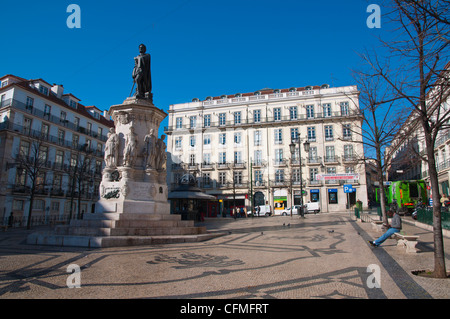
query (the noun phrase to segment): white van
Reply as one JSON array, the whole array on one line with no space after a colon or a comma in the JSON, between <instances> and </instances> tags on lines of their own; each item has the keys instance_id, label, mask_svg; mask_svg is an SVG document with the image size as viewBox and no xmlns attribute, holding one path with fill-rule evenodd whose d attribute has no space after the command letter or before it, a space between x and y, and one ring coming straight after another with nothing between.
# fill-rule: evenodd
<instances>
[{"instance_id":1,"label":"white van","mask_svg":"<svg viewBox=\"0 0 450 319\"><path fill-rule=\"evenodd\" d=\"M255 206L255 215L253 216L271 216L272 214L271 206L269 205L262 205L258 206ZM246 213L249 215L251 215L251 212L249 211Z\"/></svg>"}]
</instances>

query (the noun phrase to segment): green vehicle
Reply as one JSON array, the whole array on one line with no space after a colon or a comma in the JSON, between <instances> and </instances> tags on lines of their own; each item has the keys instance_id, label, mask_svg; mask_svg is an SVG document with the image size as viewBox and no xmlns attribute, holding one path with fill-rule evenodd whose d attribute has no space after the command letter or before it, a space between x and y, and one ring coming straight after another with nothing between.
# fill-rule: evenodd
<instances>
[{"instance_id":1,"label":"green vehicle","mask_svg":"<svg viewBox=\"0 0 450 319\"><path fill-rule=\"evenodd\" d=\"M385 187L386 199L386 205L391 205L395 200L399 208L399 211L404 213L413 211L416 204L420 201L426 206L428 197L426 185L425 181L421 180L410 180L408 181L394 181L389 185ZM376 201L379 202L379 189L377 189L376 194Z\"/></svg>"}]
</instances>

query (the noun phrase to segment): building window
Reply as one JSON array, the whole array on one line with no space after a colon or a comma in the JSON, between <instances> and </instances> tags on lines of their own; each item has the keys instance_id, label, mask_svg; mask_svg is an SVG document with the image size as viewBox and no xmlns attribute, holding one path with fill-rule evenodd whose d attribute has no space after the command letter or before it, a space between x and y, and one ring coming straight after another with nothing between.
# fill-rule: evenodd
<instances>
[{"instance_id":1,"label":"building window","mask_svg":"<svg viewBox=\"0 0 450 319\"><path fill-rule=\"evenodd\" d=\"M190 129L195 129L196 127L197 117L195 116L190 116Z\"/></svg>"},{"instance_id":2,"label":"building window","mask_svg":"<svg viewBox=\"0 0 450 319\"><path fill-rule=\"evenodd\" d=\"M66 121L66 119L67 115L65 111L61 111L60 114L60 122L61 122L65 123Z\"/></svg>"},{"instance_id":3,"label":"building window","mask_svg":"<svg viewBox=\"0 0 450 319\"><path fill-rule=\"evenodd\" d=\"M293 170L293 182L296 183L300 183L301 174L300 173L300 169L296 169L298 168L294 169Z\"/></svg>"},{"instance_id":4,"label":"building window","mask_svg":"<svg viewBox=\"0 0 450 319\"><path fill-rule=\"evenodd\" d=\"M281 108L274 108L274 121L281 121Z\"/></svg>"},{"instance_id":5,"label":"building window","mask_svg":"<svg viewBox=\"0 0 450 319\"><path fill-rule=\"evenodd\" d=\"M221 185L225 185L226 183L226 173L224 172L219 172L219 176L218 183Z\"/></svg>"},{"instance_id":6,"label":"building window","mask_svg":"<svg viewBox=\"0 0 450 319\"><path fill-rule=\"evenodd\" d=\"M261 121L261 110L254 110L254 123L260 123Z\"/></svg>"},{"instance_id":7,"label":"building window","mask_svg":"<svg viewBox=\"0 0 450 319\"><path fill-rule=\"evenodd\" d=\"M341 116L348 116L349 114L349 102L341 102L340 105L341 112Z\"/></svg>"},{"instance_id":8,"label":"building window","mask_svg":"<svg viewBox=\"0 0 450 319\"><path fill-rule=\"evenodd\" d=\"M24 201L22 200L14 200L13 203L13 210L15 210L22 211L24 206Z\"/></svg>"},{"instance_id":9,"label":"building window","mask_svg":"<svg viewBox=\"0 0 450 319\"><path fill-rule=\"evenodd\" d=\"M27 110L31 110L33 109L34 99L30 97L27 97L26 104L26 108Z\"/></svg>"},{"instance_id":10,"label":"building window","mask_svg":"<svg viewBox=\"0 0 450 319\"><path fill-rule=\"evenodd\" d=\"M316 176L318 175L318 168L310 168L310 180L311 182L316 180Z\"/></svg>"},{"instance_id":11,"label":"building window","mask_svg":"<svg viewBox=\"0 0 450 319\"><path fill-rule=\"evenodd\" d=\"M275 176L275 181L276 183L280 183L284 182L284 170L282 169L278 169L277 171L276 169Z\"/></svg>"},{"instance_id":12,"label":"building window","mask_svg":"<svg viewBox=\"0 0 450 319\"><path fill-rule=\"evenodd\" d=\"M220 133L219 136L219 144L224 145L226 144L226 133Z\"/></svg>"},{"instance_id":13,"label":"building window","mask_svg":"<svg viewBox=\"0 0 450 319\"><path fill-rule=\"evenodd\" d=\"M234 175L234 183L240 185L242 184L243 179L243 175L241 171L235 171L233 175Z\"/></svg>"},{"instance_id":14,"label":"building window","mask_svg":"<svg viewBox=\"0 0 450 319\"><path fill-rule=\"evenodd\" d=\"M255 150L254 153L254 163L257 165L261 165L262 163L262 150Z\"/></svg>"},{"instance_id":15,"label":"building window","mask_svg":"<svg viewBox=\"0 0 450 319\"><path fill-rule=\"evenodd\" d=\"M282 164L283 162L283 149L276 149L275 152L275 164L278 165Z\"/></svg>"},{"instance_id":16,"label":"building window","mask_svg":"<svg viewBox=\"0 0 450 319\"><path fill-rule=\"evenodd\" d=\"M242 152L240 151L235 151L234 154L234 163L237 164L242 164Z\"/></svg>"},{"instance_id":17,"label":"building window","mask_svg":"<svg viewBox=\"0 0 450 319\"><path fill-rule=\"evenodd\" d=\"M291 106L289 109L290 116L290 120L294 120L297 119L298 114L297 113L297 106Z\"/></svg>"},{"instance_id":18,"label":"building window","mask_svg":"<svg viewBox=\"0 0 450 319\"><path fill-rule=\"evenodd\" d=\"M314 105L308 105L307 104L306 109L307 118L314 118L315 114L314 116Z\"/></svg>"},{"instance_id":19,"label":"building window","mask_svg":"<svg viewBox=\"0 0 450 319\"><path fill-rule=\"evenodd\" d=\"M343 127L343 138L347 140L350 140L352 138L351 125L349 124L344 124Z\"/></svg>"},{"instance_id":20,"label":"building window","mask_svg":"<svg viewBox=\"0 0 450 319\"><path fill-rule=\"evenodd\" d=\"M203 163L209 165L211 162L211 154L209 153L204 153L203 156Z\"/></svg>"},{"instance_id":21,"label":"building window","mask_svg":"<svg viewBox=\"0 0 450 319\"><path fill-rule=\"evenodd\" d=\"M291 128L291 141L296 141L298 138L299 137L298 128Z\"/></svg>"},{"instance_id":22,"label":"building window","mask_svg":"<svg viewBox=\"0 0 450 319\"><path fill-rule=\"evenodd\" d=\"M195 147L196 143L196 137L194 136L190 136L190 145L191 147Z\"/></svg>"},{"instance_id":23,"label":"building window","mask_svg":"<svg viewBox=\"0 0 450 319\"><path fill-rule=\"evenodd\" d=\"M241 133L234 133L234 144L236 145L240 145L241 143Z\"/></svg>"},{"instance_id":24,"label":"building window","mask_svg":"<svg viewBox=\"0 0 450 319\"><path fill-rule=\"evenodd\" d=\"M328 125L326 126L325 127L325 140L328 141L332 141L334 139L333 132L333 127L332 125Z\"/></svg>"},{"instance_id":25,"label":"building window","mask_svg":"<svg viewBox=\"0 0 450 319\"><path fill-rule=\"evenodd\" d=\"M78 147L79 141L79 136L75 134L73 134L72 137L72 146L76 148Z\"/></svg>"},{"instance_id":26,"label":"building window","mask_svg":"<svg viewBox=\"0 0 450 319\"><path fill-rule=\"evenodd\" d=\"M235 126L237 124L241 124L241 113L239 110L238 112L234 112L234 122Z\"/></svg>"},{"instance_id":27,"label":"building window","mask_svg":"<svg viewBox=\"0 0 450 319\"><path fill-rule=\"evenodd\" d=\"M183 118L181 117L177 117L176 120L176 129L181 129L182 127Z\"/></svg>"},{"instance_id":28,"label":"building window","mask_svg":"<svg viewBox=\"0 0 450 319\"><path fill-rule=\"evenodd\" d=\"M61 145L63 145L65 141L65 131L60 129L58 131L58 143Z\"/></svg>"},{"instance_id":29,"label":"building window","mask_svg":"<svg viewBox=\"0 0 450 319\"><path fill-rule=\"evenodd\" d=\"M189 163L192 167L193 166L195 165L195 154L190 154Z\"/></svg>"},{"instance_id":30,"label":"building window","mask_svg":"<svg viewBox=\"0 0 450 319\"><path fill-rule=\"evenodd\" d=\"M175 140L175 150L181 150L182 148L182 137L176 137Z\"/></svg>"},{"instance_id":31,"label":"building window","mask_svg":"<svg viewBox=\"0 0 450 319\"><path fill-rule=\"evenodd\" d=\"M335 150L334 146L326 146L326 153L325 162L334 162L335 160Z\"/></svg>"},{"instance_id":32,"label":"building window","mask_svg":"<svg viewBox=\"0 0 450 319\"><path fill-rule=\"evenodd\" d=\"M203 173L203 186L209 187L211 186L211 182L210 173Z\"/></svg>"},{"instance_id":33,"label":"building window","mask_svg":"<svg viewBox=\"0 0 450 319\"><path fill-rule=\"evenodd\" d=\"M226 152L220 152L219 155L219 164L226 164Z\"/></svg>"},{"instance_id":34,"label":"building window","mask_svg":"<svg viewBox=\"0 0 450 319\"><path fill-rule=\"evenodd\" d=\"M255 170L255 179L256 185L261 184L263 181L263 172L260 170Z\"/></svg>"},{"instance_id":35,"label":"building window","mask_svg":"<svg viewBox=\"0 0 450 319\"><path fill-rule=\"evenodd\" d=\"M329 103L325 103L327 104L323 104L323 116L326 117L330 117L332 116L331 109L331 104Z\"/></svg>"},{"instance_id":36,"label":"building window","mask_svg":"<svg viewBox=\"0 0 450 319\"><path fill-rule=\"evenodd\" d=\"M209 128L211 125L211 115L209 114L205 115L204 116L204 126L205 128Z\"/></svg>"},{"instance_id":37,"label":"building window","mask_svg":"<svg viewBox=\"0 0 450 319\"><path fill-rule=\"evenodd\" d=\"M19 151L19 155L22 156L27 157L29 156L30 148L30 143L27 141L21 141Z\"/></svg>"},{"instance_id":38,"label":"building window","mask_svg":"<svg viewBox=\"0 0 450 319\"><path fill-rule=\"evenodd\" d=\"M282 129L275 129L274 132L274 140L275 144L282 144L283 142L283 134Z\"/></svg>"},{"instance_id":39,"label":"building window","mask_svg":"<svg viewBox=\"0 0 450 319\"><path fill-rule=\"evenodd\" d=\"M206 145L210 145L211 143L211 136L209 134L205 134L204 137L204 139L203 144Z\"/></svg>"},{"instance_id":40,"label":"building window","mask_svg":"<svg viewBox=\"0 0 450 319\"><path fill-rule=\"evenodd\" d=\"M353 145L344 145L344 158L346 161L350 161L354 159L353 149Z\"/></svg>"},{"instance_id":41,"label":"building window","mask_svg":"<svg viewBox=\"0 0 450 319\"><path fill-rule=\"evenodd\" d=\"M41 137L46 140L48 139L50 127L48 124L42 123L41 130Z\"/></svg>"},{"instance_id":42,"label":"building window","mask_svg":"<svg viewBox=\"0 0 450 319\"><path fill-rule=\"evenodd\" d=\"M254 146L261 146L262 144L262 136L261 131L257 130L255 131L254 132Z\"/></svg>"},{"instance_id":43,"label":"building window","mask_svg":"<svg viewBox=\"0 0 450 319\"><path fill-rule=\"evenodd\" d=\"M51 113L51 106L46 104L45 103L44 112L44 117L45 117L49 118Z\"/></svg>"},{"instance_id":44,"label":"building window","mask_svg":"<svg viewBox=\"0 0 450 319\"><path fill-rule=\"evenodd\" d=\"M23 123L23 134L28 135L32 134L31 133L32 121L32 119L28 118L24 118Z\"/></svg>"},{"instance_id":45,"label":"building window","mask_svg":"<svg viewBox=\"0 0 450 319\"><path fill-rule=\"evenodd\" d=\"M225 126L226 124L226 113L220 113L219 116L219 126Z\"/></svg>"},{"instance_id":46,"label":"building window","mask_svg":"<svg viewBox=\"0 0 450 319\"><path fill-rule=\"evenodd\" d=\"M39 92L45 95L48 95L48 88L42 85L39 85Z\"/></svg>"},{"instance_id":47,"label":"building window","mask_svg":"<svg viewBox=\"0 0 450 319\"><path fill-rule=\"evenodd\" d=\"M312 142L316 140L316 138L315 127L308 127L307 130L308 137L308 141Z\"/></svg>"},{"instance_id":48,"label":"building window","mask_svg":"<svg viewBox=\"0 0 450 319\"><path fill-rule=\"evenodd\" d=\"M55 163L57 166L57 168L61 169L63 165L64 156L64 152L60 150L56 150L55 159Z\"/></svg>"}]
</instances>

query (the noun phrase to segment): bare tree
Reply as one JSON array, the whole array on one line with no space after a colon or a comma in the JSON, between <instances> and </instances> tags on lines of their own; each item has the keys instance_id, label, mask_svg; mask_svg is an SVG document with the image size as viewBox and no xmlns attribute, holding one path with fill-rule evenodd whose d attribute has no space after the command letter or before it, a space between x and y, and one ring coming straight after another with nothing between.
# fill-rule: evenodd
<instances>
[{"instance_id":1,"label":"bare tree","mask_svg":"<svg viewBox=\"0 0 450 319\"><path fill-rule=\"evenodd\" d=\"M388 68L378 57L365 56L365 60L373 69L375 74L381 76L397 93L410 108L420 123L423 130L433 204L434 264L434 276L441 278L446 277L446 271L442 232L439 187L434 151L434 147L438 133L446 124L450 118L450 111L439 107L448 95L449 89L448 73L449 49L450 43L448 36L450 28L449 22L449 12L447 2L438 0L392 0L384 2L389 12L384 16L393 25L397 27L389 32L393 37L382 41L390 56L390 60L396 60L397 65L395 69Z\"/></svg>"},{"instance_id":2,"label":"bare tree","mask_svg":"<svg viewBox=\"0 0 450 319\"><path fill-rule=\"evenodd\" d=\"M21 145L18 151L15 159L16 165L16 173L21 180L20 184L27 190L29 191L29 208L27 222L27 229L31 229L31 223L32 213L35 196L40 189L44 189L45 183L45 175L47 159L48 154L42 138L35 138L29 141L24 140Z\"/></svg>"},{"instance_id":3,"label":"bare tree","mask_svg":"<svg viewBox=\"0 0 450 319\"><path fill-rule=\"evenodd\" d=\"M386 149L392 142L405 120L404 112L399 111L399 107L396 103L399 99L398 95L386 84L380 76L376 76L362 71L354 71L353 76L358 86L360 92L359 99L359 104L363 119L363 130L353 132L362 134L362 142L365 148L364 161L372 160L375 164L380 190L380 202L383 222L388 225L388 221L386 212L385 189L384 185L386 168L388 163L385 160L385 153ZM396 115L392 116L395 110Z\"/></svg>"}]
</instances>

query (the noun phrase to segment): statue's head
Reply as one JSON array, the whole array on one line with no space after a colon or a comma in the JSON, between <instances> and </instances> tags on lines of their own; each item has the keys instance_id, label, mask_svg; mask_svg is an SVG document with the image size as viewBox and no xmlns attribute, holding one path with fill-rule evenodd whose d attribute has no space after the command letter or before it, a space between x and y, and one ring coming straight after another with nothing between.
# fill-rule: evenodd
<instances>
[{"instance_id":1,"label":"statue's head","mask_svg":"<svg viewBox=\"0 0 450 319\"><path fill-rule=\"evenodd\" d=\"M139 52L141 53L145 53L146 51L146 46L144 44L140 44L139 48Z\"/></svg>"}]
</instances>

